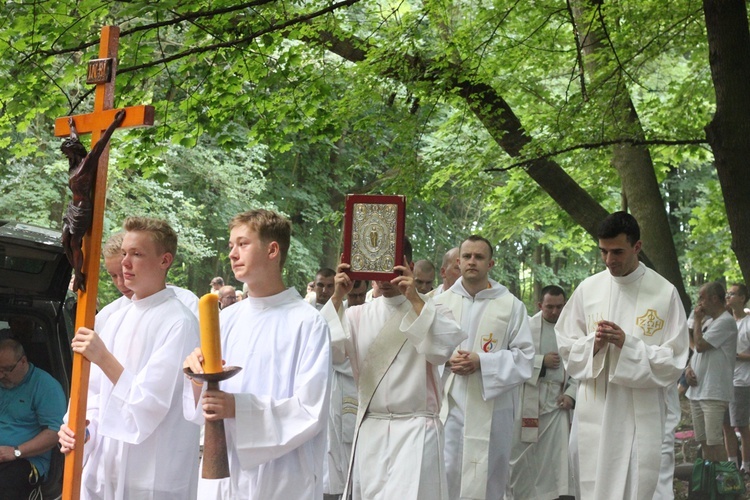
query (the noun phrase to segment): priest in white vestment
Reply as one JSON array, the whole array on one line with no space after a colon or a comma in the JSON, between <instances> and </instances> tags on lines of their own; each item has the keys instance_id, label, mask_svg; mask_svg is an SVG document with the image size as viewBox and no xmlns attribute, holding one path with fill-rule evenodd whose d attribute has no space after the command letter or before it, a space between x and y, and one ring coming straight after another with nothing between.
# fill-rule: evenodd
<instances>
[{"instance_id":1,"label":"priest in white vestment","mask_svg":"<svg viewBox=\"0 0 750 500\"><path fill-rule=\"evenodd\" d=\"M199 426L184 420L182 413L183 378L181 357L187 356L199 343L197 318L176 298L173 290L165 286L166 274L176 252L177 236L165 222L152 219L130 217L123 223L126 231L122 244L124 284L134 292L133 300L108 318L101 332L79 328L72 343L73 350L82 354L92 362L88 392L86 417L89 422L86 436L78 441L84 446L84 463L81 482L81 498L110 500L133 499L156 500L181 500L195 498L198 476ZM64 424L60 432L61 450L65 453L75 446L77 440L68 426Z\"/></svg>"},{"instance_id":2,"label":"priest in white vestment","mask_svg":"<svg viewBox=\"0 0 750 500\"><path fill-rule=\"evenodd\" d=\"M292 288L286 288L282 279L282 268L290 243L291 223L281 216L268 210L254 210L237 215L230 224L229 256L236 279L248 285L248 298L220 311L221 349L226 365L243 368L238 374L220 383L220 390L206 390L196 393L195 381L185 380L183 398L185 417L196 422L223 419L227 441L230 477L222 479L200 479L198 497L202 499L263 500L320 499L323 495L323 463L326 452L326 433L331 365L328 327L321 315ZM202 371L202 352L197 348L184 362L195 373Z\"/></svg>"},{"instance_id":3,"label":"priest in white vestment","mask_svg":"<svg viewBox=\"0 0 750 500\"><path fill-rule=\"evenodd\" d=\"M321 311L331 327L334 361L347 357L350 361L359 392L359 409L355 434L353 457L347 486L354 500L443 500L448 498L443 457L443 429L439 418L442 388L437 368L446 362L455 348L465 337L447 310L418 294L409 266L396 266L402 275L391 281L377 282L382 295L371 302L344 310L340 303L354 283L345 272L349 265L341 264L337 270L335 295ZM411 251L407 243L405 252L408 263Z\"/></svg>"},{"instance_id":4,"label":"priest in white vestment","mask_svg":"<svg viewBox=\"0 0 750 500\"><path fill-rule=\"evenodd\" d=\"M461 275L461 273L458 261L458 247L453 247L444 254L440 270L440 275L442 279L442 283L425 295L430 298L435 297L451 288L456 281Z\"/></svg>"},{"instance_id":5,"label":"priest in white vestment","mask_svg":"<svg viewBox=\"0 0 750 500\"><path fill-rule=\"evenodd\" d=\"M494 265L492 245L486 238L474 235L461 244L459 254L462 277L447 291L436 297L435 302L448 306L468 337L450 359L445 375L448 413L445 425L446 439L446 466L450 499L498 499L504 496L509 476L509 465L514 421L518 399L518 387L532 376L534 351L525 305L503 286L489 278L489 271Z\"/></svg>"},{"instance_id":6,"label":"priest in white vestment","mask_svg":"<svg viewBox=\"0 0 750 500\"><path fill-rule=\"evenodd\" d=\"M575 380L567 376L560 359L554 329L565 302L565 292L554 284L542 288L538 313L529 320L535 350L534 369L531 379L521 385L519 412L515 421L510 465L511 469L511 478L506 500L516 499L521 500L528 499L551 500L563 496L571 496L575 494L568 448L570 421L570 413L575 403L577 384Z\"/></svg>"},{"instance_id":7,"label":"priest in white vestment","mask_svg":"<svg viewBox=\"0 0 750 500\"><path fill-rule=\"evenodd\" d=\"M599 246L607 270L590 277L580 284L565 307L556 326L559 351L569 375L579 382L570 447L578 452L578 482L581 499L652 499L657 485L661 460L661 449L666 418L665 389L675 384L686 364L688 353L688 333L684 309L674 286L638 261L638 254L641 248L640 231L634 217L624 212L617 212L607 217L599 229Z\"/></svg>"},{"instance_id":8,"label":"priest in white vestment","mask_svg":"<svg viewBox=\"0 0 750 500\"><path fill-rule=\"evenodd\" d=\"M338 500L344 492L352 449L358 404L358 398L356 385L353 375L351 364L347 358L332 363L333 370L331 380L330 401L328 423L326 460L324 462L324 500ZM368 284L365 280L356 281L343 306L364 304ZM329 300L333 292L333 287L325 294L325 302L315 304L316 309L321 310ZM335 270L330 277L332 286L335 276ZM320 276L320 270L316 279L316 284Z\"/></svg>"}]
</instances>

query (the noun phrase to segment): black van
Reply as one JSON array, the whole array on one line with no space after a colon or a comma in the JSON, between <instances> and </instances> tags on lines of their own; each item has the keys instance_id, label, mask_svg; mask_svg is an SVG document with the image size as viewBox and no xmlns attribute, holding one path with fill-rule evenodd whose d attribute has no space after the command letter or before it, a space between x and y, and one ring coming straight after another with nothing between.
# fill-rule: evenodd
<instances>
[{"instance_id":1,"label":"black van","mask_svg":"<svg viewBox=\"0 0 750 500\"><path fill-rule=\"evenodd\" d=\"M27 224L0 220L0 337L10 336L20 341L23 345L30 362L49 373L59 381L68 399L72 366L72 356L70 345L74 332L76 296L68 290L71 276L71 267L64 253L59 232ZM51 467L43 486L43 498L56 498L61 495L63 459L60 453L54 453Z\"/></svg>"}]
</instances>

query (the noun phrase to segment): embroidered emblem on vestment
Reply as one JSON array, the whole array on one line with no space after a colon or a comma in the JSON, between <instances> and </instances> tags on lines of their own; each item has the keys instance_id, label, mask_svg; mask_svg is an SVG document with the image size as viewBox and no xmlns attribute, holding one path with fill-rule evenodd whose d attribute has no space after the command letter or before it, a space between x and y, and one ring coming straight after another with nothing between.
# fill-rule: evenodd
<instances>
[{"instance_id":1,"label":"embroidered emblem on vestment","mask_svg":"<svg viewBox=\"0 0 750 500\"><path fill-rule=\"evenodd\" d=\"M482 339L482 348L485 353L491 352L494 348L496 343L496 341L494 338L492 333L490 333L489 336L483 336Z\"/></svg>"},{"instance_id":2,"label":"embroidered emblem on vestment","mask_svg":"<svg viewBox=\"0 0 750 500\"><path fill-rule=\"evenodd\" d=\"M664 327L664 320L658 317L657 312L653 309L647 309L646 313L636 319L636 325L642 328L645 336L652 336Z\"/></svg>"}]
</instances>

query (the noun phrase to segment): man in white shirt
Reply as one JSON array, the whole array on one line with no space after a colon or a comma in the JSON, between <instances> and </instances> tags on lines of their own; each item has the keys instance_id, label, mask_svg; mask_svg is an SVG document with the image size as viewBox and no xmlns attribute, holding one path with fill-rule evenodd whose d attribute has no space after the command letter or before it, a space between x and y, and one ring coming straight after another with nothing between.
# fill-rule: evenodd
<instances>
[{"instance_id":1,"label":"man in white shirt","mask_svg":"<svg viewBox=\"0 0 750 500\"><path fill-rule=\"evenodd\" d=\"M366 302L366 298L369 287L369 280L355 280L353 286L352 290L347 294L347 298L344 304L348 307L351 307L364 304Z\"/></svg>"},{"instance_id":2,"label":"man in white shirt","mask_svg":"<svg viewBox=\"0 0 750 500\"><path fill-rule=\"evenodd\" d=\"M430 298L436 296L452 287L455 282L461 275L461 271L459 265L458 247L453 247L444 254L440 270L440 275L443 281L440 286L436 287L427 294Z\"/></svg>"},{"instance_id":3,"label":"man in white shirt","mask_svg":"<svg viewBox=\"0 0 750 500\"><path fill-rule=\"evenodd\" d=\"M124 223L122 271L125 286L134 292L131 303L111 315L101 332L79 327L71 347L92 362L88 393L86 418L89 422L85 438L79 440L65 423L59 433L62 453L68 453L77 443L84 446L84 461L81 495L85 499L116 499L133 498L159 500L179 500L195 498L197 481L199 427L182 418L182 379L181 361L199 344L197 318L177 299L173 290L166 287L166 276L176 253L177 235L166 222L143 217L128 217Z\"/></svg>"},{"instance_id":4,"label":"man in white shirt","mask_svg":"<svg viewBox=\"0 0 750 500\"><path fill-rule=\"evenodd\" d=\"M97 312L95 323L95 331L102 331L108 318L118 310L130 304L134 293L125 285L122 267L123 254L122 247L124 232L120 231L112 235L105 243L102 249L102 253L105 269L111 278L114 285L122 295ZM183 304L198 318L198 298L193 292L167 283L166 287L172 289L179 301Z\"/></svg>"},{"instance_id":5,"label":"man in white shirt","mask_svg":"<svg viewBox=\"0 0 750 500\"><path fill-rule=\"evenodd\" d=\"M750 317L744 309L748 299L748 290L745 284L734 283L726 293L726 304L731 310L738 327L737 350L733 383L734 387L734 397L729 406L729 421L725 417L724 428L724 436L728 459L736 462L738 453L737 439L734 429L736 428L740 434L742 455L741 469L746 473L750 473Z\"/></svg>"},{"instance_id":6,"label":"man in white shirt","mask_svg":"<svg viewBox=\"0 0 750 500\"><path fill-rule=\"evenodd\" d=\"M185 417L199 423L205 420L224 420L230 472L229 479L200 479L198 498L209 500L223 499L258 500L318 499L323 497L323 463L326 451L326 428L331 365L328 327L322 316L305 302L296 290L285 286L281 275L291 240L291 222L273 211L258 209L236 215L230 223L229 256L236 280L248 284L248 298L220 312L221 350L227 365L243 368L238 374L220 383L220 390L206 390L185 379L183 400ZM186 358L184 366L196 373L203 373L203 356L199 347Z\"/></svg>"},{"instance_id":7,"label":"man in white shirt","mask_svg":"<svg viewBox=\"0 0 750 500\"><path fill-rule=\"evenodd\" d=\"M732 398L734 368L737 344L737 325L734 319L725 309L725 294L723 286L717 282L711 282L702 286L699 292L699 302L694 311L694 324L691 344L695 351L686 374L689 385L686 395L690 401L696 440L701 443L703 459L714 461L727 460L722 431L725 413ZM708 327L703 327L703 322L706 315L714 319Z\"/></svg>"},{"instance_id":8,"label":"man in white shirt","mask_svg":"<svg viewBox=\"0 0 750 500\"><path fill-rule=\"evenodd\" d=\"M417 290L420 294L428 294L434 289L435 275L435 267L429 260L419 260L414 263L414 278Z\"/></svg>"},{"instance_id":9,"label":"man in white shirt","mask_svg":"<svg viewBox=\"0 0 750 500\"><path fill-rule=\"evenodd\" d=\"M334 282L335 270L328 268L321 268L316 274L314 285L315 299L312 303L316 309L320 311L329 300L334 290Z\"/></svg>"},{"instance_id":10,"label":"man in white shirt","mask_svg":"<svg viewBox=\"0 0 750 500\"><path fill-rule=\"evenodd\" d=\"M324 463L324 500L338 500L345 490L346 481L353 444L358 406L358 395L351 364L348 358L338 359L332 361L333 370L331 380L326 459ZM335 271L329 268L324 268L318 271L315 281L316 299L315 308L320 311L329 302L334 290ZM364 303L367 290L366 280L355 281L344 303L344 307L360 305Z\"/></svg>"}]
</instances>

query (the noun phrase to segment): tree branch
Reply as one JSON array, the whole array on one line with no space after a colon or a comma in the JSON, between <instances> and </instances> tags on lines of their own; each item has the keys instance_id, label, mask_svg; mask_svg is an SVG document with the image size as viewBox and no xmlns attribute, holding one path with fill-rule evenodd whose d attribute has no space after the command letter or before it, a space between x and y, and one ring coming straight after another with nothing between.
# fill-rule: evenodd
<instances>
[{"instance_id":1,"label":"tree branch","mask_svg":"<svg viewBox=\"0 0 750 500\"><path fill-rule=\"evenodd\" d=\"M140 32L167 26L178 24L184 21L192 21L204 17L212 17L241 10L248 8L261 6L269 3L273 3L276 0L257 0L219 9L204 11L198 11L186 14L167 20L157 22L135 27L131 29L122 31L120 36L125 37ZM98 38L92 41L83 43L77 46L54 50L39 50L31 52L27 55L26 59L38 55L46 57L82 51L100 43Z\"/></svg>"},{"instance_id":2,"label":"tree branch","mask_svg":"<svg viewBox=\"0 0 750 500\"><path fill-rule=\"evenodd\" d=\"M163 64L192 55L213 51L217 49L244 45L263 35L277 31L281 31L293 25L305 23L343 7L347 7L356 4L362 0L344 0L323 9L307 14L290 19L282 23L275 25L271 25L266 28L256 31L244 37L232 40L217 43L191 49L168 56L161 59L138 65L118 69L118 74L134 71L154 66Z\"/></svg>"},{"instance_id":3,"label":"tree branch","mask_svg":"<svg viewBox=\"0 0 750 500\"><path fill-rule=\"evenodd\" d=\"M696 139L674 140L663 139L643 140L628 138L621 138L589 143L577 144L569 147L539 155L520 162L515 163L507 167L490 168L483 170L487 172L503 172L518 168L525 167L539 160L546 159L569 152L585 149L596 149L621 144L636 146L665 145L669 146L709 144L707 139Z\"/></svg>"},{"instance_id":4,"label":"tree branch","mask_svg":"<svg viewBox=\"0 0 750 500\"><path fill-rule=\"evenodd\" d=\"M293 18L277 25L272 25L241 38L193 48L188 50L176 53L169 56L142 64L119 68L117 72L120 75L159 65L165 65L170 62L184 58L192 55L204 53L219 49L244 45L265 34L284 30L294 25L308 22L326 14L328 14L340 8L350 6L362 0L344 0L320 10L307 14ZM90 93L93 92L93 88L87 92L83 93L75 104L71 106L71 110L75 110L80 103L87 98ZM162 23L155 23L150 26L154 26Z\"/></svg>"}]
</instances>

